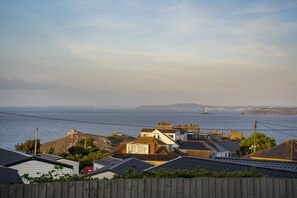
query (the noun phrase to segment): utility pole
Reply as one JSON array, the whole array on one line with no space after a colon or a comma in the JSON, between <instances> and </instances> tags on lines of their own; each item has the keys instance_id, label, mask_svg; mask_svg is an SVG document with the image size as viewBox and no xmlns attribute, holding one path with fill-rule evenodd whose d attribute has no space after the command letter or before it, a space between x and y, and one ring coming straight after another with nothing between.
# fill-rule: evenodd
<instances>
[{"instance_id":1,"label":"utility pole","mask_svg":"<svg viewBox=\"0 0 297 198\"><path fill-rule=\"evenodd\" d=\"M257 152L256 151L256 137L257 125L257 121L254 121L254 127L253 140L253 153Z\"/></svg>"},{"instance_id":2,"label":"utility pole","mask_svg":"<svg viewBox=\"0 0 297 198\"><path fill-rule=\"evenodd\" d=\"M36 128L36 131L35 142L34 155L38 154L37 153L37 149L38 135L38 128Z\"/></svg>"}]
</instances>

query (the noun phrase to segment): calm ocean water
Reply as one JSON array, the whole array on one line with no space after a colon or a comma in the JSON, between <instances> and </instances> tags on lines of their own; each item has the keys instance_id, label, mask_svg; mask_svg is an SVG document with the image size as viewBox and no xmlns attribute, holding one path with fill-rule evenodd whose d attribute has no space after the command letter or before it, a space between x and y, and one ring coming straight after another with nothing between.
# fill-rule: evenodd
<instances>
[{"instance_id":1,"label":"calm ocean water","mask_svg":"<svg viewBox=\"0 0 297 198\"><path fill-rule=\"evenodd\" d=\"M297 116L264 116L242 115L238 112L228 112L216 111L206 115L202 114L198 111L174 110L153 110L131 109L108 109L104 108L100 109L84 108L0 108L0 112L8 112L36 116L85 121L103 123L111 123L127 125L140 125L138 126L124 126L105 124L92 124L43 119L0 114L0 147L4 148L13 149L15 144L22 142L28 139L33 139L35 135L35 129L39 127L39 137L42 143L64 137L66 133L72 129L88 133L103 135L107 135L114 131L121 132L133 136L137 136L142 128L141 126L153 127L160 121L169 121L173 124L187 124L185 123L200 124L201 129L220 129L227 132L230 129L244 129L243 131L245 136L250 135L253 130L253 121L255 120L275 124L293 126L297 127ZM281 132L274 131L263 126L258 125L258 130L276 138L277 142L280 143L288 139L297 139L297 129L275 126L269 126L277 130L281 129Z\"/></svg>"}]
</instances>

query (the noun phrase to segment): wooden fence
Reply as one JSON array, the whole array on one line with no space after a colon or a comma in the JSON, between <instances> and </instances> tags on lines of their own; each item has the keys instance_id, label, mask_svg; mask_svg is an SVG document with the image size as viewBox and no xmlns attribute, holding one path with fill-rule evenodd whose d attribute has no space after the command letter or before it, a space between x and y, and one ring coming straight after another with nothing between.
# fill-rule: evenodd
<instances>
[{"instance_id":1,"label":"wooden fence","mask_svg":"<svg viewBox=\"0 0 297 198\"><path fill-rule=\"evenodd\" d=\"M178 198L216 198L246 198L250 197L269 198L277 197L296 198L297 196L297 179L258 178L178 178L174 179L160 178L154 178L150 179L124 179L108 180L94 181L72 182L59 182L39 184L15 185L0 185L0 198L19 198L23 197L28 198L49 198L53 197L58 198L94 198L96 197L113 198L117 197L122 198L132 198L136 197L143 198Z\"/></svg>"}]
</instances>

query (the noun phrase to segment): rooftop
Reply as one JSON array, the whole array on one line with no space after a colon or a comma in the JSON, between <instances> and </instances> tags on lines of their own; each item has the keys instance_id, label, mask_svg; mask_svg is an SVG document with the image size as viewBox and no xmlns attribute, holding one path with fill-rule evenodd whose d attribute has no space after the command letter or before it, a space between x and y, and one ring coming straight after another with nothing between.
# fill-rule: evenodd
<instances>
[{"instance_id":1,"label":"rooftop","mask_svg":"<svg viewBox=\"0 0 297 198\"><path fill-rule=\"evenodd\" d=\"M244 157L255 158L263 158L279 160L283 160L296 161L297 163L297 141L295 140L289 140L273 147L266 149L257 151L257 152L250 154Z\"/></svg>"},{"instance_id":2,"label":"rooftop","mask_svg":"<svg viewBox=\"0 0 297 198\"><path fill-rule=\"evenodd\" d=\"M213 158L218 161L229 162L239 164L249 165L259 167L269 168L273 169L290 171L295 172L297 173L297 162L285 162L281 161L265 160L258 160L246 158L235 158L215 157L217 158Z\"/></svg>"},{"instance_id":3,"label":"rooftop","mask_svg":"<svg viewBox=\"0 0 297 198\"><path fill-rule=\"evenodd\" d=\"M3 165L11 163L31 157L32 155L27 154L17 151L9 150L1 148L0 149L0 165Z\"/></svg>"},{"instance_id":4,"label":"rooftop","mask_svg":"<svg viewBox=\"0 0 297 198\"><path fill-rule=\"evenodd\" d=\"M197 150L210 150L210 149L204 141L178 141L179 147L179 149Z\"/></svg>"},{"instance_id":5,"label":"rooftop","mask_svg":"<svg viewBox=\"0 0 297 198\"><path fill-rule=\"evenodd\" d=\"M163 133L176 133L181 131L178 129L166 129L152 128L144 128L140 130L142 131L140 132L152 132L156 130L156 129Z\"/></svg>"},{"instance_id":6,"label":"rooftop","mask_svg":"<svg viewBox=\"0 0 297 198\"><path fill-rule=\"evenodd\" d=\"M251 170L255 169L260 172L269 177L290 178L295 178L297 177L297 173L296 172L286 171L260 167L255 167L248 165L239 164L227 162L225 162L213 159L195 158L197 157L182 156L184 157L179 157L165 163L145 170L145 171L150 170L168 169L175 170L180 169L193 170L197 168L197 167L201 167L205 169L210 171L221 172L227 171L231 172L247 170Z\"/></svg>"},{"instance_id":7,"label":"rooftop","mask_svg":"<svg viewBox=\"0 0 297 198\"><path fill-rule=\"evenodd\" d=\"M140 160L133 158L128 158L130 159L126 159L111 166L106 166L93 172L93 173L86 175L89 176L90 176L102 173L108 171L109 171L122 175L126 175L129 170L130 169L134 169L138 171L141 171L148 168L152 167L153 165L150 164Z\"/></svg>"}]
</instances>

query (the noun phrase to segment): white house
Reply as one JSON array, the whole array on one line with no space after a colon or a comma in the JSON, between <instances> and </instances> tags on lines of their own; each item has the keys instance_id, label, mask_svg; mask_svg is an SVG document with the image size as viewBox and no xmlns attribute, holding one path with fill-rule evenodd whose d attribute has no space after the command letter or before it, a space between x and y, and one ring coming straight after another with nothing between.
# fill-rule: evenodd
<instances>
[{"instance_id":1,"label":"white house","mask_svg":"<svg viewBox=\"0 0 297 198\"><path fill-rule=\"evenodd\" d=\"M147 128L143 128L140 133L141 135L139 136L143 137L150 136L152 135L150 134L157 130L162 133L166 135L172 139L173 141L184 140L182 141L187 140L187 133L184 133L182 132L178 129L159 129Z\"/></svg>"},{"instance_id":2,"label":"white house","mask_svg":"<svg viewBox=\"0 0 297 198\"><path fill-rule=\"evenodd\" d=\"M59 166L63 168L57 172L60 174L68 174L66 173L73 175L73 166L62 163L49 160L34 156L25 159L8 164L4 165L7 167L14 169L18 171L19 175L29 174L30 177L38 177L42 175L42 174L46 174L50 171L55 170L55 166Z\"/></svg>"},{"instance_id":3,"label":"white house","mask_svg":"<svg viewBox=\"0 0 297 198\"><path fill-rule=\"evenodd\" d=\"M141 136L144 137L155 137L155 138L160 140L168 145L172 146L173 147L178 148L178 144L175 141L178 134L171 132L173 133L164 133L159 130L160 129L155 129L154 131L150 132L141 132ZM180 131L178 130L173 130L176 131Z\"/></svg>"},{"instance_id":4,"label":"white house","mask_svg":"<svg viewBox=\"0 0 297 198\"><path fill-rule=\"evenodd\" d=\"M75 174L79 175L79 162L67 159L64 158L56 155L46 154L41 154L37 156L41 156L39 157L46 159L53 161L59 162L65 164L73 166L73 173L71 174Z\"/></svg>"},{"instance_id":5,"label":"white house","mask_svg":"<svg viewBox=\"0 0 297 198\"><path fill-rule=\"evenodd\" d=\"M62 167L62 168L63 169L59 170L59 174L65 174L67 173L72 175L75 174L74 167L74 166L53 160L47 159L37 155L35 156L16 151L9 150L0 148L0 165L13 169L17 170L19 175L21 176L25 174L29 174L30 177L38 177L42 175L42 174L46 174L50 171L55 170L56 165L57 166Z\"/></svg>"}]
</instances>

